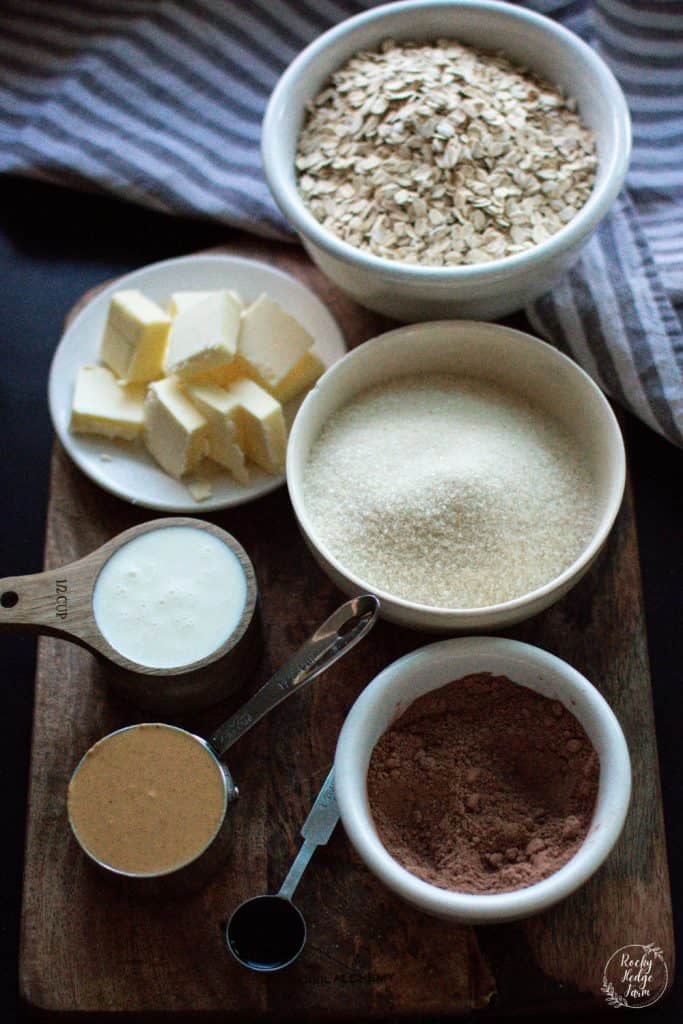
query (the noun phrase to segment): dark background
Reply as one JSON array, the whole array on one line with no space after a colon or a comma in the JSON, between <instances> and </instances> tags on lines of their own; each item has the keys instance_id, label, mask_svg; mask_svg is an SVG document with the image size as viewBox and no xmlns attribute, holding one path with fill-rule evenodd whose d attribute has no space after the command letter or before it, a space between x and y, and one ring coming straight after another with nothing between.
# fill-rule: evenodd
<instances>
[{"instance_id":1,"label":"dark background","mask_svg":"<svg viewBox=\"0 0 683 1024\"><path fill-rule=\"evenodd\" d=\"M0 570L1 576L41 571L49 466L52 438L46 396L48 368L68 310L84 292L95 285L141 265L225 242L229 235L227 228L168 217L102 197L78 195L43 183L6 179L0 184ZM679 580L683 563L683 458L680 452L629 415L624 422L627 450L635 494L672 886L677 936L683 919L683 816L681 812L681 758L683 634ZM17 993L17 956L27 778L36 644L27 636L0 637L0 778L4 803L0 908L0 1008L6 1021L22 1020ZM651 1010L640 1011L637 1020L679 1021L683 1018L683 985L677 981L669 998Z\"/></svg>"}]
</instances>

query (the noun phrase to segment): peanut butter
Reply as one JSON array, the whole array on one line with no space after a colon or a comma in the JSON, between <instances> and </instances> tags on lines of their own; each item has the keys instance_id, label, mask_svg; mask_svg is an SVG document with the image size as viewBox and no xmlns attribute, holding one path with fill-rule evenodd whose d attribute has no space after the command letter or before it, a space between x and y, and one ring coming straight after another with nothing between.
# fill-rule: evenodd
<instances>
[{"instance_id":1,"label":"peanut butter","mask_svg":"<svg viewBox=\"0 0 683 1024\"><path fill-rule=\"evenodd\" d=\"M143 724L114 732L97 743L88 751L72 777L68 793L68 811L71 824L80 843L93 858L115 870L130 874L163 874L183 866L199 855L215 836L224 817L226 802L224 779L219 765L200 740L180 729L160 724Z\"/></svg>"}]
</instances>

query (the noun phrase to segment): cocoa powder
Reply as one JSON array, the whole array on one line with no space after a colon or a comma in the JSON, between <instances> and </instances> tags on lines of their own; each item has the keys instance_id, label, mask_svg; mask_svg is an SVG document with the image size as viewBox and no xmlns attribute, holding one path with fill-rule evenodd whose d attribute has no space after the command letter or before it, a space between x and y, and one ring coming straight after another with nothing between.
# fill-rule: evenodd
<instances>
[{"instance_id":1,"label":"cocoa powder","mask_svg":"<svg viewBox=\"0 0 683 1024\"><path fill-rule=\"evenodd\" d=\"M591 823L599 782L599 759L579 721L561 704L503 677L480 673L457 680L416 700L379 740L372 755L368 775L369 800L379 836L389 853L410 872L439 887L470 893L502 892L532 885L559 869L580 847Z\"/></svg>"}]
</instances>

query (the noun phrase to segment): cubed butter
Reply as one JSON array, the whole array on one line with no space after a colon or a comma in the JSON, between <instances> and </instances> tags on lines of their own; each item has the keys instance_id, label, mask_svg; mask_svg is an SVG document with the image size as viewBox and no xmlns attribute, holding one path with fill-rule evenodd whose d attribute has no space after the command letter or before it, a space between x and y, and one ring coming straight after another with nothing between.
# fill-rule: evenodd
<instances>
[{"instance_id":1,"label":"cubed butter","mask_svg":"<svg viewBox=\"0 0 683 1024\"><path fill-rule=\"evenodd\" d=\"M312 386L325 371L325 366L320 358L314 351L309 349L304 354L296 365L290 372L272 391L274 397L284 404L301 393L305 389Z\"/></svg>"},{"instance_id":2,"label":"cubed butter","mask_svg":"<svg viewBox=\"0 0 683 1024\"><path fill-rule=\"evenodd\" d=\"M232 362L205 372L194 375L191 379L192 384L198 384L211 385L226 389L232 382L241 377L245 376L246 369L237 354Z\"/></svg>"},{"instance_id":3,"label":"cubed butter","mask_svg":"<svg viewBox=\"0 0 683 1024\"><path fill-rule=\"evenodd\" d=\"M246 485L249 481L249 473L245 463L242 426L243 414L238 399L227 391L217 386L191 383L186 386L186 394L208 422L209 438L209 457L229 470L238 482Z\"/></svg>"},{"instance_id":4,"label":"cubed butter","mask_svg":"<svg viewBox=\"0 0 683 1024\"><path fill-rule=\"evenodd\" d=\"M169 314L173 317L211 296L217 293L214 291L180 291L172 294L169 303ZM242 301L238 293L233 290L228 290L228 294L233 297L242 310L243 306Z\"/></svg>"},{"instance_id":5,"label":"cubed butter","mask_svg":"<svg viewBox=\"0 0 683 1024\"><path fill-rule=\"evenodd\" d=\"M238 348L239 356L245 367L247 374L262 387L274 394L294 369L315 340L296 319L284 311L279 305L264 294L243 313Z\"/></svg>"},{"instance_id":6,"label":"cubed butter","mask_svg":"<svg viewBox=\"0 0 683 1024\"><path fill-rule=\"evenodd\" d=\"M163 367L171 318L155 303L137 290L125 290L112 295L100 351L100 357L119 379L130 383L151 381L163 377Z\"/></svg>"},{"instance_id":7,"label":"cubed butter","mask_svg":"<svg viewBox=\"0 0 683 1024\"><path fill-rule=\"evenodd\" d=\"M187 486L190 493L194 500L198 502L204 501L213 496L213 489L209 480L203 479L195 479L187 481Z\"/></svg>"},{"instance_id":8,"label":"cubed butter","mask_svg":"<svg viewBox=\"0 0 683 1024\"><path fill-rule=\"evenodd\" d=\"M209 452L208 422L184 394L176 378L172 377L150 384L144 404L145 419L144 426L144 437L147 448L165 472L178 479L195 468Z\"/></svg>"},{"instance_id":9,"label":"cubed butter","mask_svg":"<svg viewBox=\"0 0 683 1024\"><path fill-rule=\"evenodd\" d=\"M234 382L227 390L227 394L239 404L243 443L246 455L267 472L275 474L284 472L287 436L283 413L281 404L255 382L249 379L244 378Z\"/></svg>"},{"instance_id":10,"label":"cubed butter","mask_svg":"<svg viewBox=\"0 0 683 1024\"><path fill-rule=\"evenodd\" d=\"M135 440L142 431L144 416L143 409L145 386L137 384L121 385L107 367L85 365L78 372L75 388L70 421L70 430L75 433L86 433L127 440Z\"/></svg>"},{"instance_id":11,"label":"cubed butter","mask_svg":"<svg viewBox=\"0 0 683 1024\"><path fill-rule=\"evenodd\" d=\"M231 363L237 351L237 339L240 327L241 305L227 290L214 293L181 311L172 321L169 333L165 370L168 375L175 374L187 379Z\"/></svg>"}]
</instances>

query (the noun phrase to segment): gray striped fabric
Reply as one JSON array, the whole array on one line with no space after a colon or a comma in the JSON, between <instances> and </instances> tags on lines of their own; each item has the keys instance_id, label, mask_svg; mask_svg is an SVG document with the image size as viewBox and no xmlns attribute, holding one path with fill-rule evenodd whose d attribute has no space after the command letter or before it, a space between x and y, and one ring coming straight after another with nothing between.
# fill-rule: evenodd
<instances>
[{"instance_id":1,"label":"gray striped fabric","mask_svg":"<svg viewBox=\"0 0 683 1024\"><path fill-rule=\"evenodd\" d=\"M263 178L259 154L260 123L269 94L285 66L308 42L337 22L377 3L369 0L2 0L0 7L0 170L121 196L167 212L209 217L272 237L290 237L290 231L273 204ZM597 47L619 78L629 102L634 124L634 155L626 189L574 268L555 289L527 310L535 329L574 357L609 394L674 443L683 444L683 71L683 2L672 0L530 0L527 5L557 19Z\"/></svg>"}]
</instances>

